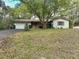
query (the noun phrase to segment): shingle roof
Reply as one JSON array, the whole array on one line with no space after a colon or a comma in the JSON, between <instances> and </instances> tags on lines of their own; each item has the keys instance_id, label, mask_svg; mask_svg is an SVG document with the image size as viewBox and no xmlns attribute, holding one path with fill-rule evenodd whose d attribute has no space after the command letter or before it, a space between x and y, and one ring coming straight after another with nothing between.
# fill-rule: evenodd
<instances>
[{"instance_id":1,"label":"shingle roof","mask_svg":"<svg viewBox=\"0 0 79 59\"><path fill-rule=\"evenodd\" d=\"M39 20L35 20L27 19L16 19L15 22L19 22L23 23L27 22L25 23L30 22L41 22Z\"/></svg>"},{"instance_id":2,"label":"shingle roof","mask_svg":"<svg viewBox=\"0 0 79 59\"><path fill-rule=\"evenodd\" d=\"M59 19L70 20L68 18L64 17L54 17L53 20Z\"/></svg>"}]
</instances>

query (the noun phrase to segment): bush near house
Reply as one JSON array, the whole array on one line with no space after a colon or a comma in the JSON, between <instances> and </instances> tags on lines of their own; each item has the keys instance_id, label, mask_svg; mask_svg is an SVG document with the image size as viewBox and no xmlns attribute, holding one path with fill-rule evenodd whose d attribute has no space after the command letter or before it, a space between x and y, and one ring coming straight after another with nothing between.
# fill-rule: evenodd
<instances>
[{"instance_id":1,"label":"bush near house","mask_svg":"<svg viewBox=\"0 0 79 59\"><path fill-rule=\"evenodd\" d=\"M27 26L26 24L25 29L25 31L28 31L30 29L28 24Z\"/></svg>"},{"instance_id":2,"label":"bush near house","mask_svg":"<svg viewBox=\"0 0 79 59\"><path fill-rule=\"evenodd\" d=\"M73 20L69 20L69 28L73 28L75 23Z\"/></svg>"},{"instance_id":3,"label":"bush near house","mask_svg":"<svg viewBox=\"0 0 79 59\"><path fill-rule=\"evenodd\" d=\"M16 34L5 41L4 44L2 43L3 45L0 49L0 59L79 59L79 30L75 30L71 29L65 30L61 29L60 31L60 29L56 30L48 29L44 30L38 29L37 30L27 31L29 32L25 31L27 32L21 32Z\"/></svg>"}]
</instances>

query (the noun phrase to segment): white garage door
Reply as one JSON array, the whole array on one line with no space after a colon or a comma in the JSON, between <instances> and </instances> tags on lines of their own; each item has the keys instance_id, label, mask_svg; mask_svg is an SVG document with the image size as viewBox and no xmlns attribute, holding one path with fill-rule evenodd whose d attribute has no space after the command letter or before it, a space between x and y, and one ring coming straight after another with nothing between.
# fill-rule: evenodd
<instances>
[{"instance_id":1,"label":"white garage door","mask_svg":"<svg viewBox=\"0 0 79 59\"><path fill-rule=\"evenodd\" d=\"M26 24L24 23L15 23L15 29L25 29Z\"/></svg>"}]
</instances>

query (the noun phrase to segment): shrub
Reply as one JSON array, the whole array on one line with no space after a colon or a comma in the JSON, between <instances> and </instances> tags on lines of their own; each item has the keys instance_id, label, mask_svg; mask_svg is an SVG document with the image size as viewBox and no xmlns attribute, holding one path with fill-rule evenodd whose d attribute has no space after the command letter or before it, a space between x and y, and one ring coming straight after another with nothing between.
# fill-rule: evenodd
<instances>
[{"instance_id":1,"label":"shrub","mask_svg":"<svg viewBox=\"0 0 79 59\"><path fill-rule=\"evenodd\" d=\"M69 28L73 28L74 24L74 23L71 19L69 22Z\"/></svg>"},{"instance_id":2,"label":"shrub","mask_svg":"<svg viewBox=\"0 0 79 59\"><path fill-rule=\"evenodd\" d=\"M29 25L26 24L25 29L25 31L28 31L29 29Z\"/></svg>"},{"instance_id":3,"label":"shrub","mask_svg":"<svg viewBox=\"0 0 79 59\"><path fill-rule=\"evenodd\" d=\"M9 29L11 27L9 26L13 24L11 20L0 20L0 30L5 29Z\"/></svg>"}]
</instances>

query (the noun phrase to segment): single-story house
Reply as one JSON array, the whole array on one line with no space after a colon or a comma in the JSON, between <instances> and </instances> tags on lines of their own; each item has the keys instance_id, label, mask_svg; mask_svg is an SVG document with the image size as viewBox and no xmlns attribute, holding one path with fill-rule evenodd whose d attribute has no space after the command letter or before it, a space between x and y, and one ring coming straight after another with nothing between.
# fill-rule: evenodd
<instances>
[{"instance_id":1,"label":"single-story house","mask_svg":"<svg viewBox=\"0 0 79 59\"><path fill-rule=\"evenodd\" d=\"M26 26L34 28L42 28L42 25L40 21L39 20L35 20L25 19L17 19L14 24L15 25L15 29L25 29ZM57 28L55 29L59 28L63 28L64 29L69 28L69 21L67 19L63 18L54 18L54 19L49 21L47 26L53 28Z\"/></svg>"}]
</instances>

